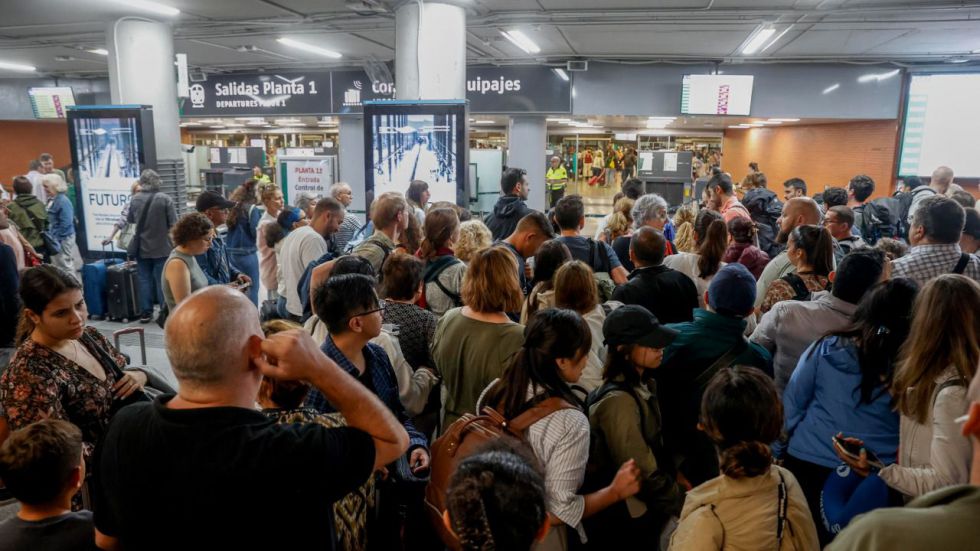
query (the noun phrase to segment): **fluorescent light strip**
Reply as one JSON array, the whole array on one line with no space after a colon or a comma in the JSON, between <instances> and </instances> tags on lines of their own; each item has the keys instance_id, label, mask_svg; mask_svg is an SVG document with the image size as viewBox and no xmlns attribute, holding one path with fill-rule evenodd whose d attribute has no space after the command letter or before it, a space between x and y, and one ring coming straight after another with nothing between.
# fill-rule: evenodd
<instances>
[{"instance_id":1,"label":"fluorescent light strip","mask_svg":"<svg viewBox=\"0 0 980 551\"><path fill-rule=\"evenodd\" d=\"M342 54L299 41L288 38L282 37L277 39L278 43L297 49L320 55L326 57L337 59L341 58Z\"/></svg>"},{"instance_id":2,"label":"fluorescent light strip","mask_svg":"<svg viewBox=\"0 0 980 551\"><path fill-rule=\"evenodd\" d=\"M96 54L98 55L107 56L109 52L105 49L101 48L95 48L97 49L86 50L90 53Z\"/></svg>"},{"instance_id":3,"label":"fluorescent light strip","mask_svg":"<svg viewBox=\"0 0 980 551\"><path fill-rule=\"evenodd\" d=\"M783 122L797 122L801 120L802 119L796 118L770 118L769 121L782 123Z\"/></svg>"},{"instance_id":4,"label":"fluorescent light strip","mask_svg":"<svg viewBox=\"0 0 980 551\"><path fill-rule=\"evenodd\" d=\"M558 68L553 68L553 71L563 80L567 82L571 79L564 69Z\"/></svg>"},{"instance_id":5,"label":"fluorescent light strip","mask_svg":"<svg viewBox=\"0 0 980 551\"><path fill-rule=\"evenodd\" d=\"M886 79L896 76L900 73L900 69L895 69L895 70L883 73L875 73L867 74L860 76L857 80L861 83L865 83L875 81L879 82Z\"/></svg>"},{"instance_id":6,"label":"fluorescent light strip","mask_svg":"<svg viewBox=\"0 0 980 551\"><path fill-rule=\"evenodd\" d=\"M180 10L171 6L145 0L113 0L115 3L163 15L172 16L176 16L180 14Z\"/></svg>"},{"instance_id":7,"label":"fluorescent light strip","mask_svg":"<svg viewBox=\"0 0 980 551\"><path fill-rule=\"evenodd\" d=\"M765 45L760 52L760 53L764 52L772 46L777 42L787 33L792 29L793 25L790 25L784 30L774 38Z\"/></svg>"},{"instance_id":8,"label":"fluorescent light strip","mask_svg":"<svg viewBox=\"0 0 980 551\"><path fill-rule=\"evenodd\" d=\"M571 119L565 118L547 118L546 120L547 122L566 123L571 122ZM473 119L471 119L471 122L473 122Z\"/></svg>"},{"instance_id":9,"label":"fluorescent light strip","mask_svg":"<svg viewBox=\"0 0 980 551\"><path fill-rule=\"evenodd\" d=\"M495 121L491 120L479 120L475 121L475 124L495 124Z\"/></svg>"},{"instance_id":10,"label":"fluorescent light strip","mask_svg":"<svg viewBox=\"0 0 980 551\"><path fill-rule=\"evenodd\" d=\"M840 88L840 83L836 83L832 85L823 90L822 94L828 94Z\"/></svg>"},{"instance_id":11,"label":"fluorescent light strip","mask_svg":"<svg viewBox=\"0 0 980 551\"><path fill-rule=\"evenodd\" d=\"M776 32L774 28L764 28L756 32L755 36L752 37L742 50L742 55L751 55L757 53L763 46Z\"/></svg>"},{"instance_id":12,"label":"fluorescent light strip","mask_svg":"<svg viewBox=\"0 0 980 551\"><path fill-rule=\"evenodd\" d=\"M515 45L526 53L531 54L536 54L541 51L540 47L522 32L518 30L511 30L509 31L501 31L501 34Z\"/></svg>"},{"instance_id":13,"label":"fluorescent light strip","mask_svg":"<svg viewBox=\"0 0 980 551\"><path fill-rule=\"evenodd\" d=\"M0 70L5 70L27 72L32 72L36 71L36 67L29 65L20 64L0 61Z\"/></svg>"}]
</instances>

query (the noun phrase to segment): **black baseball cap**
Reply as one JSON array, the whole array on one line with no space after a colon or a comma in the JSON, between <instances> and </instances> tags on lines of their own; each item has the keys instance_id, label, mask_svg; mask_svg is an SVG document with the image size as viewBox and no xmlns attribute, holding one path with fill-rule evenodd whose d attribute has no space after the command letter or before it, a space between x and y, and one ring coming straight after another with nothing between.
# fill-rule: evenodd
<instances>
[{"instance_id":1,"label":"black baseball cap","mask_svg":"<svg viewBox=\"0 0 980 551\"><path fill-rule=\"evenodd\" d=\"M674 340L679 332L660 324L656 317L645 308L637 305L626 305L612 311L606 318L603 324L604 345L629 345L633 344L655 348L664 348Z\"/></svg>"},{"instance_id":2,"label":"black baseball cap","mask_svg":"<svg viewBox=\"0 0 980 551\"><path fill-rule=\"evenodd\" d=\"M216 208L229 209L235 206L235 203L226 199L219 193L215 191L209 190L201 193L196 200L196 210L199 212L204 212L211 208Z\"/></svg>"}]
</instances>

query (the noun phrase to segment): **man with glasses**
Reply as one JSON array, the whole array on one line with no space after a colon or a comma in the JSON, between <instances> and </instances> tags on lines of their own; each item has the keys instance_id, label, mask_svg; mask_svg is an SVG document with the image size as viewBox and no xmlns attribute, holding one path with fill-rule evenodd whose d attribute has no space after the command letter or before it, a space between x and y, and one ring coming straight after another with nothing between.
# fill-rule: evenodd
<instances>
[{"instance_id":1,"label":"man with glasses","mask_svg":"<svg viewBox=\"0 0 980 551\"><path fill-rule=\"evenodd\" d=\"M526 179L526 173L524 169L511 167L505 170L501 179L501 195L494 207L492 212L484 218L484 222L490 230L494 241L505 239L515 231L519 221L527 215L534 211L528 207L525 202L528 196L530 185Z\"/></svg>"},{"instance_id":2,"label":"man with glasses","mask_svg":"<svg viewBox=\"0 0 980 551\"><path fill-rule=\"evenodd\" d=\"M396 528L398 511L404 505L410 522L420 522L421 495L413 495L420 485L400 487L406 476L406 467L414 476L424 476L429 468L430 460L427 438L416 427L405 410L399 397L398 382L392 366L384 349L370 341L381 334L385 302L377 297L374 277L361 274L345 274L331 277L316 291L313 305L315 314L327 326L328 334L321 348L324 354L376 395L390 410L408 433L410 446L404 456L386 467L389 475L380 486L382 509L378 526ZM338 410L317 388L311 388L304 405L322 413L331 413ZM378 533L382 549L392 547L385 538L394 537L397 543L397 530L383 530Z\"/></svg>"},{"instance_id":3,"label":"man with glasses","mask_svg":"<svg viewBox=\"0 0 980 551\"><path fill-rule=\"evenodd\" d=\"M219 235L215 234L211 242L211 246L208 251L195 258L208 279L209 285L228 284L234 282L243 289L252 284L251 278L240 271L231 261L223 238ZM209 190L202 193L198 196L196 203L196 210L206 216L212 223L216 229L225 224L228 218L229 210L235 203L226 199L218 192Z\"/></svg>"},{"instance_id":4,"label":"man with glasses","mask_svg":"<svg viewBox=\"0 0 980 551\"><path fill-rule=\"evenodd\" d=\"M861 237L853 235L852 230L855 220L855 216L853 211L850 207L837 205L830 208L824 216L823 224L839 245L844 255L855 249L868 246Z\"/></svg>"}]
</instances>

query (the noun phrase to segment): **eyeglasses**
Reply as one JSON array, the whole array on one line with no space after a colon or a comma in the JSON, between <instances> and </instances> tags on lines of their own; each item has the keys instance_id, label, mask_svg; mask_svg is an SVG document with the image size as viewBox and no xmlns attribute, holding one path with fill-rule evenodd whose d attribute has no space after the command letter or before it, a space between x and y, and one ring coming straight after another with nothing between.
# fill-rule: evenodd
<instances>
[{"instance_id":1,"label":"eyeglasses","mask_svg":"<svg viewBox=\"0 0 980 551\"><path fill-rule=\"evenodd\" d=\"M212 234L211 234L201 237L202 240L207 242L210 243L212 242L215 236Z\"/></svg>"},{"instance_id":2,"label":"eyeglasses","mask_svg":"<svg viewBox=\"0 0 980 551\"><path fill-rule=\"evenodd\" d=\"M378 306L377 308L360 313L349 316L348 321L355 318L375 313L376 312L383 312L387 305L387 301L382 299L378 301Z\"/></svg>"}]
</instances>

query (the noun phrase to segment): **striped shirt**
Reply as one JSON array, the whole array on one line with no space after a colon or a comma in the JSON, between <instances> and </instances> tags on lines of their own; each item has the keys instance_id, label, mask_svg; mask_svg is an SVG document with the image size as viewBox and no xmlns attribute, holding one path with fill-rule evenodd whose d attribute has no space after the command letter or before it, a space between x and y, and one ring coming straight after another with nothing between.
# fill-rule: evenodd
<instances>
[{"instance_id":1,"label":"striped shirt","mask_svg":"<svg viewBox=\"0 0 980 551\"><path fill-rule=\"evenodd\" d=\"M525 433L525 439L545 469L546 504L549 512L577 531L584 538L584 532L581 523L585 508L584 496L577 494L584 480L586 467L589 455L590 427L588 419L584 413L577 409L563 409L550 414L530 426ZM484 396L500 379L494 379L482 393L477 403L477 413L482 409ZM538 394L532 384L528 391L528 399L532 398Z\"/></svg>"}]
</instances>

